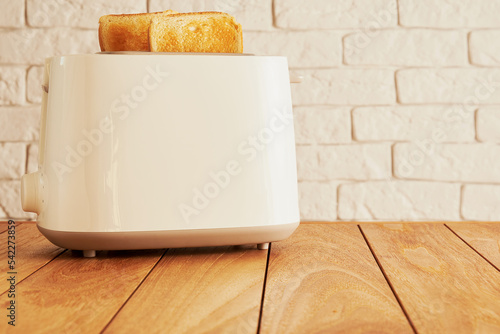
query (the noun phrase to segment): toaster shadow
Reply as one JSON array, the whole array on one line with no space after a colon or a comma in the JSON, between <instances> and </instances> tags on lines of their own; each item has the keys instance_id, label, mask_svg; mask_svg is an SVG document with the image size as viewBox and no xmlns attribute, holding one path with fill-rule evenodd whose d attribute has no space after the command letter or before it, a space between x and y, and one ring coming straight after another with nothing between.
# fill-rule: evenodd
<instances>
[{"instance_id":1,"label":"toaster shadow","mask_svg":"<svg viewBox=\"0 0 500 334\"><path fill-rule=\"evenodd\" d=\"M165 252L167 249L147 249L145 250L110 250L96 251L96 255L93 259L100 258L120 258L143 257L155 257ZM85 258L82 250L69 250L72 258Z\"/></svg>"},{"instance_id":2,"label":"toaster shadow","mask_svg":"<svg viewBox=\"0 0 500 334\"><path fill-rule=\"evenodd\" d=\"M249 251L261 252L263 251L258 250L255 244L251 245L247 245L227 246L203 247L176 248L171 248L167 250L167 255L192 255L203 254L207 255L212 254L221 254L226 253L224 254L235 253L243 253ZM263 252L265 254L268 252Z\"/></svg>"},{"instance_id":3,"label":"toaster shadow","mask_svg":"<svg viewBox=\"0 0 500 334\"><path fill-rule=\"evenodd\" d=\"M164 253L164 255L184 255L204 255L230 253L243 253L249 251L261 252L266 255L268 253L258 249L257 250L256 244L250 245L225 246L203 247L174 248L164 249L155 249L133 250L109 250L97 251L95 258L121 258L144 257L151 257L158 256L159 253ZM84 258L82 250L70 250L71 257L76 258Z\"/></svg>"}]
</instances>

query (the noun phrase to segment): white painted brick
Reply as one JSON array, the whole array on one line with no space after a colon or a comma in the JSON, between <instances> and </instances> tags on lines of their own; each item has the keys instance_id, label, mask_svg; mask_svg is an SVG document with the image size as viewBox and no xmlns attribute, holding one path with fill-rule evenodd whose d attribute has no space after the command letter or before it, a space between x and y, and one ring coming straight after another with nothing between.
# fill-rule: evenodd
<instances>
[{"instance_id":1,"label":"white painted brick","mask_svg":"<svg viewBox=\"0 0 500 334\"><path fill-rule=\"evenodd\" d=\"M298 182L299 196L299 203L301 218L302 221L331 221L337 219L336 207L337 205L337 189L338 183L332 182L325 183L313 182Z\"/></svg>"},{"instance_id":2,"label":"white painted brick","mask_svg":"<svg viewBox=\"0 0 500 334\"><path fill-rule=\"evenodd\" d=\"M457 106L392 106L390 107L360 107L353 110L353 131L355 140L364 141L409 141L419 139L431 139L438 136L437 142L470 142L475 140L475 136L474 113L464 113L462 117L458 117L456 110Z\"/></svg>"},{"instance_id":3,"label":"white painted brick","mask_svg":"<svg viewBox=\"0 0 500 334\"><path fill-rule=\"evenodd\" d=\"M31 141L38 140L39 136L40 122L40 106L35 107L0 107L0 141Z\"/></svg>"},{"instance_id":4,"label":"white painted brick","mask_svg":"<svg viewBox=\"0 0 500 334\"><path fill-rule=\"evenodd\" d=\"M341 49L342 49L341 35L339 33L330 31L313 31L301 32L277 31L275 32L244 32L244 52L259 55L282 56L286 56L290 67L330 67L339 66L342 61Z\"/></svg>"},{"instance_id":5,"label":"white painted brick","mask_svg":"<svg viewBox=\"0 0 500 334\"><path fill-rule=\"evenodd\" d=\"M500 221L500 186L486 185L467 185L463 188L462 205L462 214L465 219L476 220L491 221L493 220Z\"/></svg>"},{"instance_id":6,"label":"white painted brick","mask_svg":"<svg viewBox=\"0 0 500 334\"><path fill-rule=\"evenodd\" d=\"M325 177L319 177L315 175L309 176L319 170L319 159L318 150L317 146L310 146L296 145L297 174L298 180L301 181L308 178L325 180Z\"/></svg>"},{"instance_id":7,"label":"white painted brick","mask_svg":"<svg viewBox=\"0 0 500 334\"><path fill-rule=\"evenodd\" d=\"M67 28L52 28L50 29L21 29L0 31L0 61L1 63L22 64L43 64L45 58L54 56L81 53L94 53L100 51L98 40L97 32L93 30L82 30Z\"/></svg>"},{"instance_id":8,"label":"white painted brick","mask_svg":"<svg viewBox=\"0 0 500 334\"><path fill-rule=\"evenodd\" d=\"M374 28L396 26L398 20L396 0L339 0L335 1L329 0L275 0L275 7L276 23L280 28L301 29L316 29L358 28L365 27Z\"/></svg>"},{"instance_id":9,"label":"white painted brick","mask_svg":"<svg viewBox=\"0 0 500 334\"><path fill-rule=\"evenodd\" d=\"M395 145L394 152L395 173L397 177L413 179L444 181L500 183L500 146L492 144L437 144L429 140L413 143L400 143Z\"/></svg>"},{"instance_id":10,"label":"white painted brick","mask_svg":"<svg viewBox=\"0 0 500 334\"><path fill-rule=\"evenodd\" d=\"M458 1L440 0L399 0L399 7L400 23L404 26L431 27L444 28L464 28L469 27L473 28L482 27L500 27L500 22L497 15L500 11L500 0L462 0Z\"/></svg>"},{"instance_id":11,"label":"white painted brick","mask_svg":"<svg viewBox=\"0 0 500 334\"><path fill-rule=\"evenodd\" d=\"M490 108L478 109L476 117L477 137L480 141L500 143L500 108Z\"/></svg>"},{"instance_id":12,"label":"white painted brick","mask_svg":"<svg viewBox=\"0 0 500 334\"><path fill-rule=\"evenodd\" d=\"M26 173L30 173L34 172L38 170L38 155L39 151L38 149L39 147L37 143L33 143L29 145L28 155L27 168Z\"/></svg>"},{"instance_id":13,"label":"white painted brick","mask_svg":"<svg viewBox=\"0 0 500 334\"><path fill-rule=\"evenodd\" d=\"M0 27L20 27L24 25L25 17L25 0L0 0L0 9L1 7L0 16Z\"/></svg>"},{"instance_id":14,"label":"white painted brick","mask_svg":"<svg viewBox=\"0 0 500 334\"><path fill-rule=\"evenodd\" d=\"M485 104L492 103L500 103L500 68L491 68L471 69L443 68L441 69L407 69L401 70L396 73L398 96L400 102L405 103L459 103L467 105Z\"/></svg>"},{"instance_id":15,"label":"white painted brick","mask_svg":"<svg viewBox=\"0 0 500 334\"><path fill-rule=\"evenodd\" d=\"M244 30L267 30L272 28L272 0L206 0L187 1L165 0L150 0L149 8L150 12L162 11L170 9L180 12L220 11L233 15L242 26Z\"/></svg>"},{"instance_id":16,"label":"white painted brick","mask_svg":"<svg viewBox=\"0 0 500 334\"><path fill-rule=\"evenodd\" d=\"M22 211L20 197L20 180L10 181L0 180L0 206L5 215L4 219L11 219L24 217L24 212Z\"/></svg>"},{"instance_id":17,"label":"white painted brick","mask_svg":"<svg viewBox=\"0 0 500 334\"><path fill-rule=\"evenodd\" d=\"M111 14L138 13L147 11L147 0L115 0L111 1L107 0L92 0L91 2L83 0L27 0L27 6L28 22L30 26L37 27L65 26L85 28L97 28L100 16Z\"/></svg>"},{"instance_id":18,"label":"white painted brick","mask_svg":"<svg viewBox=\"0 0 500 334\"><path fill-rule=\"evenodd\" d=\"M344 38L344 58L346 63L352 65L376 65L409 66L456 66L468 64L467 41L466 32L432 30L426 29L399 29L397 30L382 30L367 32L359 32L348 35Z\"/></svg>"},{"instance_id":19,"label":"white painted brick","mask_svg":"<svg viewBox=\"0 0 500 334\"><path fill-rule=\"evenodd\" d=\"M471 32L469 39L469 43L471 62L474 64L490 66L496 66L500 65L500 30L486 30L484 31L475 31Z\"/></svg>"},{"instance_id":20,"label":"white painted brick","mask_svg":"<svg viewBox=\"0 0 500 334\"><path fill-rule=\"evenodd\" d=\"M390 145L386 144L365 144L361 145L344 145L322 146L297 146L298 163L298 176L299 180L331 180L336 179L359 180L372 180L389 178L391 175L391 153Z\"/></svg>"},{"instance_id":21,"label":"white painted brick","mask_svg":"<svg viewBox=\"0 0 500 334\"><path fill-rule=\"evenodd\" d=\"M287 56L294 73L305 75L304 83L292 85L294 104L303 106L294 108L297 149L301 217L305 220L324 220L349 219L458 220L460 209L465 220L500 220L500 186L491 183L500 183L500 144L500 119L500 107L481 107L473 120L477 105L500 104L500 20L500 0L399 0L401 23L412 29L394 29L397 25L396 0L274 0L277 27L288 30L274 29L272 15L273 0L200 0L194 1L150 0L149 11L173 9L181 12L215 10L227 12L235 16L244 28L245 53ZM0 143L0 161L0 218L34 218L20 210L19 178L25 171L32 172L37 169L39 122L40 107L13 107L9 105L40 103L42 67L32 66L26 75L26 65L41 65L46 57L64 54L99 52L97 29L99 15L145 11L147 0L92 1L76 0L27 0L28 23L33 27L26 27L24 16L24 0L1 1L0 27L8 28L0 31ZM472 30L469 36L470 59L473 64L498 68L438 68L467 65L466 33L473 28L488 28L484 30ZM397 102L392 68L402 68L397 74L398 101L409 105L388 106ZM460 185L446 182L487 183L483 185L465 185L462 191L462 208L459 207ZM357 180L370 182L339 185L342 180ZM389 143L352 143L352 134L357 141L384 141ZM426 69L405 69L406 66L433 67ZM404 180L388 181L393 174ZM345 49L343 55L341 37L345 35ZM481 143L464 144L477 138ZM395 141L409 141L414 143L391 143ZM433 132L443 130L437 137ZM386 67L374 69L370 65Z\"/></svg>"},{"instance_id":22,"label":"white painted brick","mask_svg":"<svg viewBox=\"0 0 500 334\"><path fill-rule=\"evenodd\" d=\"M390 104L394 103L396 99L394 77L394 71L382 69L330 69L326 70L299 70L291 72L295 75L302 75L304 78L301 84L292 85L292 100L295 105L306 104L362 105L379 104Z\"/></svg>"},{"instance_id":23,"label":"white painted brick","mask_svg":"<svg viewBox=\"0 0 500 334\"><path fill-rule=\"evenodd\" d=\"M0 66L0 105L6 105L21 104L25 103L26 87L26 69L23 67L16 67ZM2 54L4 51L2 49Z\"/></svg>"},{"instance_id":24,"label":"white painted brick","mask_svg":"<svg viewBox=\"0 0 500 334\"><path fill-rule=\"evenodd\" d=\"M295 107L294 110L295 135L296 143L301 144L326 144L351 143L351 128L350 107L329 107L311 106L309 107Z\"/></svg>"},{"instance_id":25,"label":"white painted brick","mask_svg":"<svg viewBox=\"0 0 500 334\"><path fill-rule=\"evenodd\" d=\"M25 143L0 143L0 179L18 179L24 174L26 165L26 153L27 151Z\"/></svg>"},{"instance_id":26,"label":"white painted brick","mask_svg":"<svg viewBox=\"0 0 500 334\"><path fill-rule=\"evenodd\" d=\"M33 66L28 70L27 81L27 98L28 102L35 103L41 103L42 99L42 88L41 88L43 76L43 66Z\"/></svg>"},{"instance_id":27,"label":"white painted brick","mask_svg":"<svg viewBox=\"0 0 500 334\"><path fill-rule=\"evenodd\" d=\"M0 206L6 214L5 218L20 219L32 219L36 217L36 215L32 213L26 213L22 210L21 201L20 191L21 185L19 180L15 180L11 181L0 181Z\"/></svg>"},{"instance_id":28,"label":"white painted brick","mask_svg":"<svg viewBox=\"0 0 500 334\"><path fill-rule=\"evenodd\" d=\"M460 185L434 182L396 181L385 181L381 182L370 182L339 185L338 214L340 219L365 220L459 220L460 200Z\"/></svg>"}]
</instances>

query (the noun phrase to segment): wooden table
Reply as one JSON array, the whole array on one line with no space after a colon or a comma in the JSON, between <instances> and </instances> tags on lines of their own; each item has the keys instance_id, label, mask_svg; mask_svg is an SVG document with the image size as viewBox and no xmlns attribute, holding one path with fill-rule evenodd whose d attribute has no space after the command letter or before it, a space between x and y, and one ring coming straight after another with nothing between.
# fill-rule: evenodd
<instances>
[{"instance_id":1,"label":"wooden table","mask_svg":"<svg viewBox=\"0 0 500 334\"><path fill-rule=\"evenodd\" d=\"M500 333L500 224L482 223L341 224L337 223L303 223L289 240L273 243L268 251L257 250L255 246L135 251L114 251L98 252L96 258L83 258L80 252L71 252L52 245L40 234L33 223L18 223L16 227L16 328L7 325L8 290L7 237L6 224L0 225L1 236L3 241L1 266L4 277L0 280L2 310L0 332L33 333L336 333L474 333Z\"/></svg>"}]
</instances>

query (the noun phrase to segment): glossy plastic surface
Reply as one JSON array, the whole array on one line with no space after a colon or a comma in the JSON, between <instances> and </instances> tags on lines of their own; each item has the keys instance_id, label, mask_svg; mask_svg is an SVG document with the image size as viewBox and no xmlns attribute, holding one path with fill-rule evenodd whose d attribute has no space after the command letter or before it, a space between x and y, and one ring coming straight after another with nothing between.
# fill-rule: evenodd
<instances>
[{"instance_id":1,"label":"glossy plastic surface","mask_svg":"<svg viewBox=\"0 0 500 334\"><path fill-rule=\"evenodd\" d=\"M37 202L38 222L41 227L52 230L82 232L153 231L264 226L295 223L299 221L294 133L287 58L276 57L201 55L150 55L98 54L56 57L49 59L46 66L46 114L42 114L41 162L37 176L41 185L34 200L30 197L29 208Z\"/></svg>"}]
</instances>

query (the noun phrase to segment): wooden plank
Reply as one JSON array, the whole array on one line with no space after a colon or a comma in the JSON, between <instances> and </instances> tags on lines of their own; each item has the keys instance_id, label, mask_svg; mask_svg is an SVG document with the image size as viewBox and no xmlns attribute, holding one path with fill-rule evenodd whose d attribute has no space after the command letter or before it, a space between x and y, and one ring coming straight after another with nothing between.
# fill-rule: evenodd
<instances>
[{"instance_id":1,"label":"wooden plank","mask_svg":"<svg viewBox=\"0 0 500 334\"><path fill-rule=\"evenodd\" d=\"M344 224L301 225L289 239L272 244L266 284L261 327L261 333L335 333L339 332L360 333L376 332L381 333L411 333L412 329L363 238L357 226Z\"/></svg>"},{"instance_id":2,"label":"wooden plank","mask_svg":"<svg viewBox=\"0 0 500 334\"><path fill-rule=\"evenodd\" d=\"M463 224L447 223L446 225L486 259L500 271L500 223L475 223Z\"/></svg>"},{"instance_id":3,"label":"wooden plank","mask_svg":"<svg viewBox=\"0 0 500 334\"><path fill-rule=\"evenodd\" d=\"M50 243L38 230L35 224L22 223L22 224L16 223L15 244L16 251L15 258L15 266L16 278L18 283L49 262L65 250ZM3 232L0 236L2 247L0 247L0 271L5 274L10 271L7 259L8 251L7 244L8 232ZM0 282L0 293L4 293L9 288L10 283L3 279Z\"/></svg>"},{"instance_id":4,"label":"wooden plank","mask_svg":"<svg viewBox=\"0 0 500 334\"><path fill-rule=\"evenodd\" d=\"M103 329L159 260L165 250L153 250L151 251L116 251L98 252L96 258L82 258L82 252L74 252L68 251L58 257L32 275L28 277L17 286L16 297L16 302L18 306L16 327L8 326L6 321L0 321L0 332L47 333L98 333ZM0 307L5 311L9 302L5 293L1 300Z\"/></svg>"},{"instance_id":5,"label":"wooden plank","mask_svg":"<svg viewBox=\"0 0 500 334\"><path fill-rule=\"evenodd\" d=\"M254 245L250 247L224 247L169 250L145 281L111 323L104 333L133 333L137 332L152 333L256 333L267 260L267 251L257 250Z\"/></svg>"},{"instance_id":6,"label":"wooden plank","mask_svg":"<svg viewBox=\"0 0 500 334\"><path fill-rule=\"evenodd\" d=\"M0 221L0 234L6 231L7 231L8 227L8 221ZM22 224L31 224L36 225L36 221L15 221L16 226L18 226Z\"/></svg>"},{"instance_id":7,"label":"wooden plank","mask_svg":"<svg viewBox=\"0 0 500 334\"><path fill-rule=\"evenodd\" d=\"M418 333L500 333L500 273L442 224L388 224L384 225L364 224L361 228L384 271Z\"/></svg>"},{"instance_id":8,"label":"wooden plank","mask_svg":"<svg viewBox=\"0 0 500 334\"><path fill-rule=\"evenodd\" d=\"M5 232L8 228L8 222L6 221L1 221L0 224L0 233L1 233Z\"/></svg>"}]
</instances>

